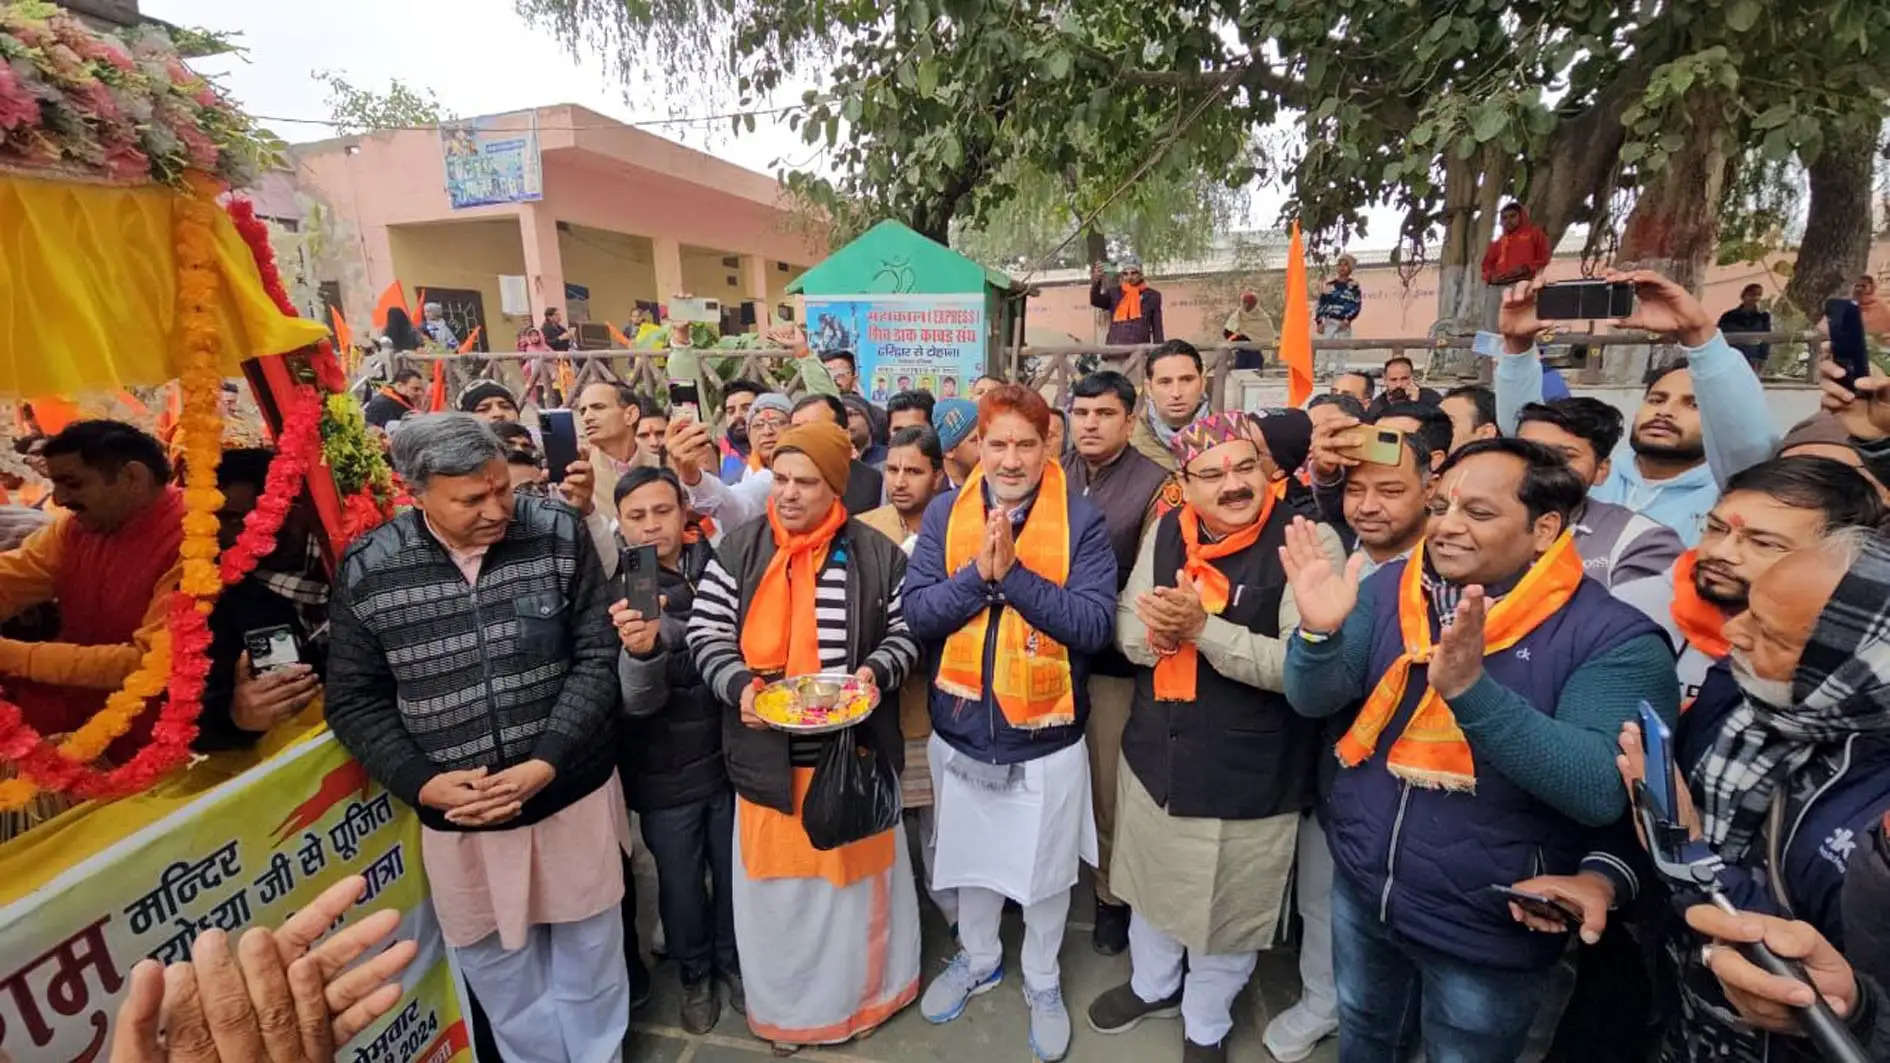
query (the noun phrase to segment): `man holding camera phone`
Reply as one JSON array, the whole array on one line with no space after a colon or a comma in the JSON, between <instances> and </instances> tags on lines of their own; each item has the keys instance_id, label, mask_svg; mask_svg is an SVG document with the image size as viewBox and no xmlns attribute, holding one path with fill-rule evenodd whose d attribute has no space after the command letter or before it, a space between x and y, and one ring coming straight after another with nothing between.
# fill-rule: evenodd
<instances>
[{"instance_id":1,"label":"man holding camera phone","mask_svg":"<svg viewBox=\"0 0 1890 1063\"><path fill-rule=\"evenodd\" d=\"M1706 515L1730 476L1771 456L1780 441L1760 382L1741 353L1726 342L1708 311L1680 284L1651 270L1611 271L1599 278L1605 283L1633 285L1634 313L1615 322L1618 328L1644 330L1679 342L1683 356L1647 372L1645 390L1626 442L1612 455L1612 476L1591 488L1590 498L1625 506L1674 529L1687 547L1698 543ZM1542 401L1542 373L1536 341L1548 327L1537 315L1538 281L1513 283L1504 293L1500 321L1505 354L1499 358L1495 376L1499 427L1514 433L1522 406Z\"/></svg>"}]
</instances>

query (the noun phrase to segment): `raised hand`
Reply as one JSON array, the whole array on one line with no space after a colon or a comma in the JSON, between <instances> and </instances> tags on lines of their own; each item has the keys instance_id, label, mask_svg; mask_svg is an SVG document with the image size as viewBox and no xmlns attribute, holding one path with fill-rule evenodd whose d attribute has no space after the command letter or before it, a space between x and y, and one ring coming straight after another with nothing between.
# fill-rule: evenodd
<instances>
[{"instance_id":1,"label":"raised hand","mask_svg":"<svg viewBox=\"0 0 1890 1063\"><path fill-rule=\"evenodd\" d=\"M1487 614L1487 602L1481 585L1467 586L1457 607L1453 623L1443 630L1434 649L1427 673L1429 685L1444 699L1454 698L1470 688L1483 675L1483 658L1485 650L1484 624Z\"/></svg>"},{"instance_id":2,"label":"raised hand","mask_svg":"<svg viewBox=\"0 0 1890 1063\"><path fill-rule=\"evenodd\" d=\"M1643 330L1660 335L1672 335L1688 347L1699 347L1708 342L1718 330L1716 321L1687 289L1663 275L1651 270L1610 271L1602 278L1611 283L1631 283L1635 285L1637 304L1636 312L1632 316L1616 321L1618 327Z\"/></svg>"},{"instance_id":3,"label":"raised hand","mask_svg":"<svg viewBox=\"0 0 1890 1063\"><path fill-rule=\"evenodd\" d=\"M580 459L570 462L566 467L564 478L558 486L568 504L577 509L582 514L587 516L595 509L594 486L594 473L588 461Z\"/></svg>"},{"instance_id":4,"label":"raised hand","mask_svg":"<svg viewBox=\"0 0 1890 1063\"><path fill-rule=\"evenodd\" d=\"M1503 335L1505 350L1512 354L1527 353L1534 350L1540 336L1547 327L1536 315L1536 298L1542 282L1538 279L1531 281L1520 281L1509 285L1503 293L1497 330Z\"/></svg>"},{"instance_id":5,"label":"raised hand","mask_svg":"<svg viewBox=\"0 0 1890 1063\"><path fill-rule=\"evenodd\" d=\"M1341 414L1315 427L1310 444L1309 460L1314 476L1323 483L1329 484L1338 473L1359 464L1361 460L1354 449L1349 446L1350 441L1346 434L1360 423L1357 419Z\"/></svg>"},{"instance_id":6,"label":"raised hand","mask_svg":"<svg viewBox=\"0 0 1890 1063\"><path fill-rule=\"evenodd\" d=\"M1363 553L1355 554L1341 567L1335 566L1319 543L1315 523L1297 515L1285 531L1285 544L1280 549L1280 555L1300 616L1300 628L1309 632L1326 634L1337 632L1356 604Z\"/></svg>"},{"instance_id":7,"label":"raised hand","mask_svg":"<svg viewBox=\"0 0 1890 1063\"><path fill-rule=\"evenodd\" d=\"M698 420L686 419L671 422L667 430L665 447L670 464L685 485L693 486L701 480L705 450L712 453L713 445L707 426Z\"/></svg>"},{"instance_id":8,"label":"raised hand","mask_svg":"<svg viewBox=\"0 0 1890 1063\"><path fill-rule=\"evenodd\" d=\"M1844 369L1831 359L1822 359L1818 365L1822 393L1821 398L1823 409L1837 416L1851 437L1867 440L1876 440L1890 435L1890 377L1873 375L1854 380L1855 392L1842 383Z\"/></svg>"}]
</instances>

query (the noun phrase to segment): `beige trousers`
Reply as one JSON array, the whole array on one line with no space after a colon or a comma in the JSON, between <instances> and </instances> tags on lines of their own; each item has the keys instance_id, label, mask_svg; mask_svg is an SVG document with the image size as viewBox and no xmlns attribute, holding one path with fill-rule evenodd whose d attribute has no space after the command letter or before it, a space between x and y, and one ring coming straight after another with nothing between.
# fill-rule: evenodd
<instances>
[{"instance_id":1,"label":"beige trousers","mask_svg":"<svg viewBox=\"0 0 1890 1063\"><path fill-rule=\"evenodd\" d=\"M1099 901L1110 904L1122 903L1109 889L1108 870L1112 858L1116 823L1117 779L1122 739L1134 696L1134 679L1092 675L1087 682L1091 711L1085 728L1090 760L1090 775L1100 860L1095 872L1095 891Z\"/></svg>"}]
</instances>

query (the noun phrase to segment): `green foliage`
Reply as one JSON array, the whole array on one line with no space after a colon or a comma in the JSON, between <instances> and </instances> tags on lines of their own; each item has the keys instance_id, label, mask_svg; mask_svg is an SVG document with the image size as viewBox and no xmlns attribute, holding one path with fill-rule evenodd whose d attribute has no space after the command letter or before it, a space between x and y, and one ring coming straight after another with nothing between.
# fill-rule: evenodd
<instances>
[{"instance_id":1,"label":"green foliage","mask_svg":"<svg viewBox=\"0 0 1890 1063\"><path fill-rule=\"evenodd\" d=\"M449 120L455 116L444 110L434 91L429 88L413 88L397 78L390 79L386 92L359 87L350 82L345 73L332 70L311 71L311 77L328 88L326 101L337 135L353 135L378 130L438 125L442 120Z\"/></svg>"},{"instance_id":2,"label":"green foliage","mask_svg":"<svg viewBox=\"0 0 1890 1063\"><path fill-rule=\"evenodd\" d=\"M1132 179L1150 158L1202 175L1229 189L1245 186L1257 168L1248 146L1253 109L1230 107L1231 78L1205 85L1197 75L1223 60L1227 48L1202 6L1071 4L1046 0L894 0L892 4L823 0L517 0L520 12L571 44L605 51L626 80L686 77L705 86L732 85L736 104L746 111L767 107L798 84L816 80L788 119L807 145L825 154L829 178L783 166L780 176L797 197L830 215L841 238L889 215L943 241L956 220L981 229L999 206L1019 195L1019 183L1046 174L1074 189L1076 202L1099 203ZM1124 71L1186 72L1175 85L1136 83ZM737 130L750 128L748 117L730 119Z\"/></svg>"},{"instance_id":3,"label":"green foliage","mask_svg":"<svg viewBox=\"0 0 1890 1063\"><path fill-rule=\"evenodd\" d=\"M790 119L831 177L784 165L780 175L802 202L831 218L842 238L887 215L941 240L951 231L1024 236L999 256L1033 250L1048 218L1074 219L1166 168L1148 187L1243 189L1257 176L1279 179L1293 191L1286 210L1327 242L1363 231L1367 208L1384 202L1406 210L1405 233L1421 239L1445 221L1446 170L1501 161L1494 178L1504 193L1557 203L1550 235L1580 221L1604 221L1616 194L1656 180L1701 121L1723 126L1734 145L1753 143L1768 161L1815 156L1834 125L1883 111L1890 96L1890 4L1879 0L1719 0L1658 4L1610 0L1186 0L1144 5L1028 0L514 0L521 13L569 43L609 55L623 79L725 87L744 111L779 105L779 96L811 82ZM1291 149L1256 153L1251 136L1285 112L1296 116ZM1161 200L1128 198L1103 213L1106 232L1124 232L1120 219L1164 212ZM752 113L730 119L737 131L752 128Z\"/></svg>"},{"instance_id":4,"label":"green foliage","mask_svg":"<svg viewBox=\"0 0 1890 1063\"><path fill-rule=\"evenodd\" d=\"M1022 165L1013 180L1015 196L987 212L984 223L975 227L962 223L953 226L951 245L965 255L1021 278L1033 269L1072 269L1088 267L1088 244L1081 234L1070 240L1080 223L1094 215L1094 228L1108 235L1107 254L1112 260L1133 252L1152 268L1205 256L1244 213L1248 199L1243 191L1230 189L1212 176L1184 172L1173 166L1156 166L1098 214L1099 201L1072 193L1066 181Z\"/></svg>"}]
</instances>

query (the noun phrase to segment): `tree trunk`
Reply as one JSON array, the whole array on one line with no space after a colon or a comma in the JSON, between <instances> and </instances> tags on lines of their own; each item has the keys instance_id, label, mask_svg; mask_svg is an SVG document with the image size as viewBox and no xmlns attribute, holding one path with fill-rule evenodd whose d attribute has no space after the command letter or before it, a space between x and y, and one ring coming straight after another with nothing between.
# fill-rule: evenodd
<instances>
[{"instance_id":1,"label":"tree trunk","mask_svg":"<svg viewBox=\"0 0 1890 1063\"><path fill-rule=\"evenodd\" d=\"M1497 216L1512 170L1512 161L1491 143L1470 160L1449 159L1446 166L1445 204L1446 233L1440 261L1438 315L1433 331L1462 332L1494 328L1496 307L1481 276L1481 261L1494 233ZM1445 351L1435 356L1431 371L1439 375L1462 374L1473 370L1476 356L1466 351Z\"/></svg>"},{"instance_id":2,"label":"tree trunk","mask_svg":"<svg viewBox=\"0 0 1890 1063\"><path fill-rule=\"evenodd\" d=\"M1084 235L1086 255L1086 262L1091 266L1108 261L1107 237L1100 229L1092 225L1086 229ZM1092 312L1092 322L1094 334L1094 342L1101 343L1106 338L1109 321L1109 312L1095 308Z\"/></svg>"},{"instance_id":3,"label":"tree trunk","mask_svg":"<svg viewBox=\"0 0 1890 1063\"><path fill-rule=\"evenodd\" d=\"M1804 234L1785 294L1786 301L1814 321L1821 313L1825 299L1848 290L1848 283L1866 269L1872 231L1867 219L1871 216L1875 152L1882 125L1881 117L1866 128L1830 137L1817 157L1806 163L1810 190Z\"/></svg>"},{"instance_id":4,"label":"tree trunk","mask_svg":"<svg viewBox=\"0 0 1890 1063\"><path fill-rule=\"evenodd\" d=\"M1720 96L1710 93L1696 93L1688 104L1690 123L1680 150L1669 158L1664 169L1643 184L1636 203L1626 222L1619 252L1619 267L1626 269L1649 269L1662 273L1697 294L1717 248L1720 206L1727 169L1728 137L1722 118ZM1603 368L1608 381L1617 384L1638 380L1647 367L1647 348L1609 348Z\"/></svg>"}]
</instances>

